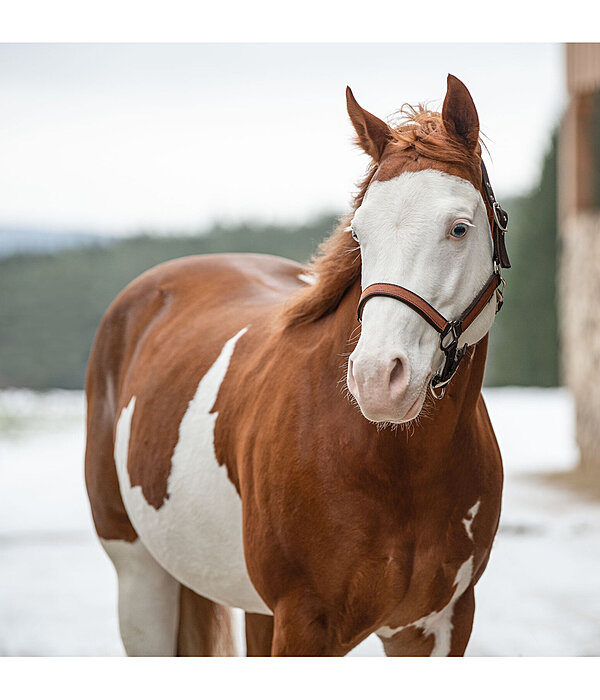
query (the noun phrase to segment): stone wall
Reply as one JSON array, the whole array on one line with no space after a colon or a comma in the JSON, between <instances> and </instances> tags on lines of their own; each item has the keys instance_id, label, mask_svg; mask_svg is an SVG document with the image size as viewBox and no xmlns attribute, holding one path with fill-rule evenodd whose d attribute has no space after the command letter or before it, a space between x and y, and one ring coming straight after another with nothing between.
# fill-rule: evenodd
<instances>
[{"instance_id":1,"label":"stone wall","mask_svg":"<svg viewBox=\"0 0 600 700\"><path fill-rule=\"evenodd\" d=\"M600 212L589 211L567 216L561 228L561 239L562 251L559 268L559 312L562 352L562 366L563 380L572 392L575 400L577 440L581 455L580 467L592 480L600 482Z\"/></svg>"}]
</instances>

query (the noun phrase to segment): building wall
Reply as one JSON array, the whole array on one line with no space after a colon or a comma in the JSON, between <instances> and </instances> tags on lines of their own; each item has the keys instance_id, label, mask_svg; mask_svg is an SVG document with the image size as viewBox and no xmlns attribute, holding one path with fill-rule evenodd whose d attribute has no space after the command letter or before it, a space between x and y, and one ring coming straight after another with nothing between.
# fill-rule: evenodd
<instances>
[{"instance_id":1,"label":"building wall","mask_svg":"<svg viewBox=\"0 0 600 700\"><path fill-rule=\"evenodd\" d=\"M600 44L596 43L572 43L566 45L566 67L567 87L570 95L581 94L595 90L600 87Z\"/></svg>"},{"instance_id":2,"label":"building wall","mask_svg":"<svg viewBox=\"0 0 600 700\"><path fill-rule=\"evenodd\" d=\"M575 400L577 440L580 452L580 468L600 478L600 213L590 211L571 215L563 223L561 230L562 251L559 268L559 309L563 382L570 388Z\"/></svg>"},{"instance_id":3,"label":"building wall","mask_svg":"<svg viewBox=\"0 0 600 700\"><path fill-rule=\"evenodd\" d=\"M580 451L580 468L600 482L600 44L567 44L566 49L566 77L570 100L561 128L559 151L559 232L561 253L559 263L559 307L562 367L563 380L573 393L576 406L577 438Z\"/></svg>"}]
</instances>

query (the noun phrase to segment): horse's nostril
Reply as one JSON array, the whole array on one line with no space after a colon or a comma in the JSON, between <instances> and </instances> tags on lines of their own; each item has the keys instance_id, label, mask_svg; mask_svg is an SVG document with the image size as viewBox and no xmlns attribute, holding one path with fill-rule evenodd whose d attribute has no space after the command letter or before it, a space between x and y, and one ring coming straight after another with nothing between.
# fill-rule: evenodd
<instances>
[{"instance_id":1,"label":"horse's nostril","mask_svg":"<svg viewBox=\"0 0 600 700\"><path fill-rule=\"evenodd\" d=\"M399 358L395 358L390 377L389 385L391 396L398 396L404 393L408 384L409 375L406 362Z\"/></svg>"}]
</instances>

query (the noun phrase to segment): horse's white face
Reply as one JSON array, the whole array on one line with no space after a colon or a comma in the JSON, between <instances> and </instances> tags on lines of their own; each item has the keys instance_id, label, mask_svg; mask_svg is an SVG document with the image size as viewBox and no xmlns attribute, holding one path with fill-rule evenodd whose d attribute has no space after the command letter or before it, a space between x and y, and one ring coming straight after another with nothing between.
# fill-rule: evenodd
<instances>
[{"instance_id":1,"label":"horse's white face","mask_svg":"<svg viewBox=\"0 0 600 700\"><path fill-rule=\"evenodd\" d=\"M409 289L425 299L450 321L460 316L480 291L493 271L491 233L483 198L469 181L435 170L402 173L389 181L373 181L351 224L360 244L362 260L362 287L377 283L393 283ZM364 305L360 340L349 359L347 384L365 417L371 421L402 423L414 419L421 411L431 377L440 369L443 362L439 334L415 311L397 300L384 297L373 297ZM461 338L460 344L475 344L489 331L495 317L495 296Z\"/></svg>"}]
</instances>

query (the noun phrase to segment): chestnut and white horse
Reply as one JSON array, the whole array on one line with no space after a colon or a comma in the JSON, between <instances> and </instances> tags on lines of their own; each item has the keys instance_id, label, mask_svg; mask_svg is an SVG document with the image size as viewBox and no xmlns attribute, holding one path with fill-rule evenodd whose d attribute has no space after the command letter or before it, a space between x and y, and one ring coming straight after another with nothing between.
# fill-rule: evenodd
<instances>
[{"instance_id":1,"label":"chestnut and white horse","mask_svg":"<svg viewBox=\"0 0 600 700\"><path fill-rule=\"evenodd\" d=\"M470 93L451 75L441 114L419 109L393 128L361 108L348 89L348 110L360 144L373 160L351 212L325 242L310 269L269 255L205 255L170 261L147 271L123 290L104 315L93 347L87 377L86 480L96 531L118 574L120 630L129 655L223 655L232 653L231 607L245 610L248 655L344 655L373 632L380 636L387 655L463 655L470 636L474 611L474 587L486 567L499 519L502 484L501 457L481 394L488 337L499 295L477 296L495 270L493 234L494 218L482 184L478 117ZM426 316L432 309L445 319L459 318L474 298L480 300L467 325L457 331L460 367L451 366L444 397L436 401L427 391L445 361L440 332ZM374 295L362 307L362 325L357 325L356 310L362 290L379 283L407 290L426 304L425 313L399 297Z\"/></svg>"}]
</instances>

